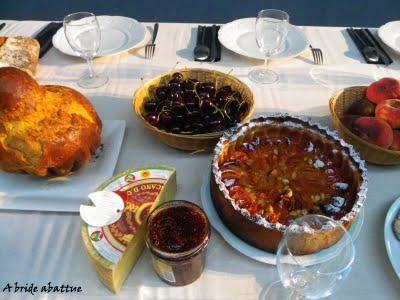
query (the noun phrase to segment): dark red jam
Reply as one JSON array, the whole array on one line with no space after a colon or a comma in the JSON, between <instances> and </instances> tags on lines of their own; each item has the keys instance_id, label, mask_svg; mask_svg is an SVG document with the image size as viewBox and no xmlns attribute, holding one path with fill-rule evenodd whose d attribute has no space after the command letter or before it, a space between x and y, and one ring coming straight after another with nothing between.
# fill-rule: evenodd
<instances>
[{"instance_id":1,"label":"dark red jam","mask_svg":"<svg viewBox=\"0 0 400 300\"><path fill-rule=\"evenodd\" d=\"M180 207L170 207L162 210L152 219L149 230L149 237L152 244L161 251L173 253L185 252L194 248L203 242L208 233L207 222L203 214L196 209L188 206L182 206Z\"/></svg>"},{"instance_id":2,"label":"dark red jam","mask_svg":"<svg viewBox=\"0 0 400 300\"><path fill-rule=\"evenodd\" d=\"M207 247L210 235L210 229L207 217L202 209L193 203L186 201L172 201L163 204L154 210L150 215L147 222L146 235L146 243L152 254L153 267L161 279L171 285L178 286L189 284L199 278L204 268Z\"/></svg>"}]
</instances>

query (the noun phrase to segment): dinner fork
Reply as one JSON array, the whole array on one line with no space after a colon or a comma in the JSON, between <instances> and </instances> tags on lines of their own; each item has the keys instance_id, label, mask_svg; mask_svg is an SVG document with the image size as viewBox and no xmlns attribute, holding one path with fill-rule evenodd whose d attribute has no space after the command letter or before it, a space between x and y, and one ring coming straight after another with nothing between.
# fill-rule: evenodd
<instances>
[{"instance_id":1,"label":"dinner fork","mask_svg":"<svg viewBox=\"0 0 400 300\"><path fill-rule=\"evenodd\" d=\"M317 48L313 48L311 44L310 43L309 47L311 50L313 56L314 62L314 63L318 65L322 65L323 63L323 54L321 49Z\"/></svg>"},{"instance_id":2,"label":"dinner fork","mask_svg":"<svg viewBox=\"0 0 400 300\"><path fill-rule=\"evenodd\" d=\"M157 34L159 25L157 22L154 26L152 35L152 39L145 47L145 57L146 59L150 59L153 58L155 50L156 44L155 45L155 41Z\"/></svg>"}]
</instances>

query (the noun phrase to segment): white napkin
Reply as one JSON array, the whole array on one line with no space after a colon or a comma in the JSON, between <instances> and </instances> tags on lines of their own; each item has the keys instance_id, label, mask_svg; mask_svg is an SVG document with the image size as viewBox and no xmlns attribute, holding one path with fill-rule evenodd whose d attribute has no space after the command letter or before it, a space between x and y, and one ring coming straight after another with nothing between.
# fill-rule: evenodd
<instances>
[{"instance_id":1,"label":"white napkin","mask_svg":"<svg viewBox=\"0 0 400 300\"><path fill-rule=\"evenodd\" d=\"M102 134L103 150L93 157L92 161L81 170L66 177L48 178L40 178L29 175L13 174L0 171L0 209L46 211L79 212L80 204L88 202L87 196L97 188L104 181L112 177L118 158L125 131L125 121L121 120L107 120L103 122L103 132Z\"/></svg>"}]
</instances>

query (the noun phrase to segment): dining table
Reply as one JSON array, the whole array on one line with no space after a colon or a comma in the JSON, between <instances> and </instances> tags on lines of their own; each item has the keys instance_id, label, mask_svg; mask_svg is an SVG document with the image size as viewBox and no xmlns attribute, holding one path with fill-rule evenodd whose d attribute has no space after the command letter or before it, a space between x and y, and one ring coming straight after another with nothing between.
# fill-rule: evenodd
<instances>
[{"instance_id":1,"label":"dining table","mask_svg":"<svg viewBox=\"0 0 400 300\"><path fill-rule=\"evenodd\" d=\"M304 32L310 44L321 49L324 56L324 65L315 65L308 47L300 56L286 60L272 60L269 65L280 75L276 83L268 85L255 84L247 78L249 71L262 65L263 61L244 57L223 48L220 62L194 62L193 49L196 43L197 24L187 23L160 23L154 57L146 60L144 46L113 56L94 58L95 71L108 73L109 83L97 89L82 89L76 83L78 76L87 68L84 60L63 54L53 47L39 61L36 78L42 84L56 84L68 86L81 92L92 102L102 120L126 120L125 135L115 170L115 174L132 167L148 164L164 164L174 166L177 171L177 190L175 198L190 201L201 205L201 188L204 173L210 169L213 152L188 153L168 147L149 133L136 117L132 108L133 94L144 82L171 69L192 68L205 68L229 73L247 84L253 92L255 101L255 115L267 115L273 113L287 113L293 115L306 116L324 125L332 127L328 104L330 98L335 91L349 86L366 85L382 77L400 77L400 55L385 47L394 62L388 66L371 64L366 64L344 28L338 27L303 26L297 24ZM264 299L267 286L280 279L276 266L263 263L243 255L228 244L217 231L212 230L204 271L198 280L186 286L174 287L162 282L153 269L148 249L144 250L118 295L111 293L97 278L81 242L79 213L57 211L57 198L54 198L54 211L0 210L0 299L132 299L144 300L159 299ZM368 165L368 196L364 207L365 219L359 235L355 241L356 257L350 273L329 299L400 299L400 281L392 267L386 251L384 237L384 223L386 214L390 206L400 195L400 167ZM81 291L72 293L26 293L11 291L3 288L16 282L20 285L45 285L49 282L54 285L68 284L81 287ZM50 21L28 21L0 20L7 24L0 34L7 36L34 36ZM150 31L154 23L144 23ZM0 202L3 195L0 189ZM376 35L376 29L370 29Z\"/></svg>"}]
</instances>

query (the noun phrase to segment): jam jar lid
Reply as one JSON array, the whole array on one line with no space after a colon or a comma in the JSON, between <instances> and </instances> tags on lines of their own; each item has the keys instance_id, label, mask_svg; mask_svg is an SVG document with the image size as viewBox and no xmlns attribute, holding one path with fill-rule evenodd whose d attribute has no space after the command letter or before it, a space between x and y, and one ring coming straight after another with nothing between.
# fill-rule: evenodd
<instances>
[{"instance_id":1,"label":"jam jar lid","mask_svg":"<svg viewBox=\"0 0 400 300\"><path fill-rule=\"evenodd\" d=\"M184 200L174 200L162 204L152 211L147 220L146 229L146 243L151 252L156 255L165 259L180 260L194 255L199 252L207 246L209 241L211 232L209 220L203 209L194 203Z\"/></svg>"}]
</instances>

